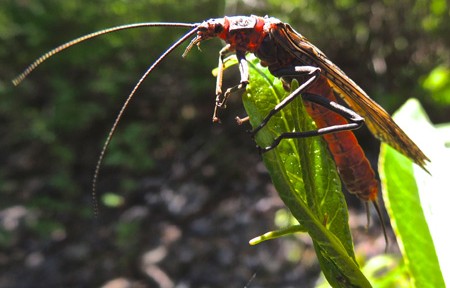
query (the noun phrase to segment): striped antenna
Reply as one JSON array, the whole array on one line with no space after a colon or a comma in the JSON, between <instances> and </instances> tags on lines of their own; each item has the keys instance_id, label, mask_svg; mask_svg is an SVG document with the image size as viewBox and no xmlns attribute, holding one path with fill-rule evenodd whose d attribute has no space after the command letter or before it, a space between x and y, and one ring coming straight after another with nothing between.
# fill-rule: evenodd
<instances>
[{"instance_id":1,"label":"striped antenna","mask_svg":"<svg viewBox=\"0 0 450 288\"><path fill-rule=\"evenodd\" d=\"M92 181L92 197L94 214L97 219L99 212L99 205L98 205L96 188L100 170L107 148L123 115L124 112L135 93L142 83L153 70L161 63L163 59L185 41L193 35L198 31L198 24L193 24L187 27L195 27L181 38L169 47L156 61L150 66L137 82L122 106L110 130L99 156L95 169ZM175 24L170 26L176 26Z\"/></svg>"},{"instance_id":2,"label":"striped antenna","mask_svg":"<svg viewBox=\"0 0 450 288\"><path fill-rule=\"evenodd\" d=\"M175 23L153 22L148 22L144 23L138 23L118 26L110 28L105 29L85 35L63 44L46 53L37 59L25 69L22 73L12 80L12 83L16 86L20 84L32 71L46 60L56 54L68 48L85 41L99 36L118 31L123 30L136 28L149 27L175 27L194 28L198 26L198 24L182 23Z\"/></svg>"},{"instance_id":3,"label":"striped antenna","mask_svg":"<svg viewBox=\"0 0 450 288\"><path fill-rule=\"evenodd\" d=\"M95 218L98 218L99 212L99 207L97 197L96 188L100 170L107 148L123 115L124 112L132 98L142 83L151 72L161 63L163 59L185 41L197 32L199 24L181 23L148 22L144 23L138 23L119 26L105 29L85 35L63 44L55 48L38 58L31 64L20 74L11 81L16 86L20 84L32 71L49 58L58 53L68 48L85 41L106 34L122 30L147 27L169 27L192 28L192 29L168 48L146 71L141 77L134 87L121 108L110 130L100 153L95 169L92 181L92 195L93 207Z\"/></svg>"}]
</instances>

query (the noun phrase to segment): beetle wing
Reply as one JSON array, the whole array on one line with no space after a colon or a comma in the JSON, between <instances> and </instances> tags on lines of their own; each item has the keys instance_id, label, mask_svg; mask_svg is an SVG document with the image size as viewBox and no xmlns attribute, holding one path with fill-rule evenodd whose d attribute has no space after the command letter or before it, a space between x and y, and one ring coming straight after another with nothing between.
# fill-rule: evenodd
<instances>
[{"instance_id":1,"label":"beetle wing","mask_svg":"<svg viewBox=\"0 0 450 288\"><path fill-rule=\"evenodd\" d=\"M272 28L270 32L277 42L282 47L301 62L306 65L316 66L321 68L322 72L327 78L330 85L337 94L354 110L364 118L369 129L375 137L388 144L403 154L411 159L425 170L426 161L430 161L427 157L420 149L393 120L389 114L379 105L374 101L352 80L338 67L329 60L323 52L312 44L303 36L291 28L288 24L278 23L277 28Z\"/></svg>"}]
</instances>

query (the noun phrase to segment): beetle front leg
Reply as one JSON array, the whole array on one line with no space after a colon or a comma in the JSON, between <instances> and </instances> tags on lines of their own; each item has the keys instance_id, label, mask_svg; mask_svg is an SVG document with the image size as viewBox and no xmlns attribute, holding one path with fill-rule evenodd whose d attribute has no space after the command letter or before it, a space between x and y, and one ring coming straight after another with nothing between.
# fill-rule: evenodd
<instances>
[{"instance_id":1,"label":"beetle front leg","mask_svg":"<svg viewBox=\"0 0 450 288\"><path fill-rule=\"evenodd\" d=\"M244 123L249 121L250 117L249 119L249 116L242 117L242 118L238 116L236 116L235 119L238 125L240 125L244 124Z\"/></svg>"},{"instance_id":2,"label":"beetle front leg","mask_svg":"<svg viewBox=\"0 0 450 288\"><path fill-rule=\"evenodd\" d=\"M249 80L249 68L248 63L245 57L245 51L236 51L236 55L239 64L240 78L241 76L240 83L237 85L227 89L224 95L224 98L221 104L222 105L224 105L231 94L245 91L247 84L248 86Z\"/></svg>"},{"instance_id":3,"label":"beetle front leg","mask_svg":"<svg viewBox=\"0 0 450 288\"><path fill-rule=\"evenodd\" d=\"M231 46L232 45L228 44L220 50L219 55L218 71L217 75L216 86L215 94L216 94L215 106L212 119L213 122L220 122L220 120L217 116L217 110L220 105L217 105L221 102L220 97L222 94L222 86L224 70L224 57L231 52L230 49Z\"/></svg>"},{"instance_id":4,"label":"beetle front leg","mask_svg":"<svg viewBox=\"0 0 450 288\"><path fill-rule=\"evenodd\" d=\"M221 100L222 90L222 84L224 68L224 57L231 52L230 49L230 45L226 45L220 52L218 71L216 87L216 102L214 111L213 116L213 122L220 122L218 115L218 108L225 107L228 97L232 94L244 91L249 82L249 70L248 63L245 57L245 51L236 51L236 56L238 60L239 64L240 76L241 79L239 84L227 89L223 95L223 97Z\"/></svg>"}]
</instances>

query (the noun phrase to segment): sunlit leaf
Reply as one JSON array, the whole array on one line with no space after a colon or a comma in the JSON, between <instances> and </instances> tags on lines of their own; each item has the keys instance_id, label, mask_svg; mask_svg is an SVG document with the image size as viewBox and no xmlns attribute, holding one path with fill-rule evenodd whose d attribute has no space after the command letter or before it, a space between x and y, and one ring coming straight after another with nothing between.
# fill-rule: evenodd
<instances>
[{"instance_id":1,"label":"sunlit leaf","mask_svg":"<svg viewBox=\"0 0 450 288\"><path fill-rule=\"evenodd\" d=\"M450 241L450 236L446 227L450 218L450 211L448 207L448 190L448 175L450 159L450 154L439 134L430 124L417 100L410 100L395 114L394 119L412 137L432 161L427 167L431 175L422 170L405 157L384 143L381 148L380 159L380 176L383 188L383 196L402 253L405 259L405 263L411 277L411 283L417 287L445 287L443 276L448 280L450 255L448 248Z\"/></svg>"},{"instance_id":2,"label":"sunlit leaf","mask_svg":"<svg viewBox=\"0 0 450 288\"><path fill-rule=\"evenodd\" d=\"M124 199L123 196L113 193L105 193L101 198L104 205L108 207L116 207L120 206L124 203Z\"/></svg>"},{"instance_id":3,"label":"sunlit leaf","mask_svg":"<svg viewBox=\"0 0 450 288\"><path fill-rule=\"evenodd\" d=\"M437 103L443 105L450 105L450 69L442 66L438 66L430 72L430 73L424 80L422 86L429 91L430 91L432 99Z\"/></svg>"},{"instance_id":4,"label":"sunlit leaf","mask_svg":"<svg viewBox=\"0 0 450 288\"><path fill-rule=\"evenodd\" d=\"M393 287L400 288L408 288L412 286L409 280L409 276L404 264L398 257L391 255L380 255L371 259L366 263L362 269L364 273L368 278L371 282L374 287L381 288L389 288Z\"/></svg>"},{"instance_id":5,"label":"sunlit leaf","mask_svg":"<svg viewBox=\"0 0 450 288\"><path fill-rule=\"evenodd\" d=\"M312 238L320 264L325 275L330 284L335 287L348 287L352 285L360 287L370 287L369 283L359 269L354 256L352 240L348 225L348 217L347 208L334 162L327 149L326 145L320 136L301 139L289 140L283 140L275 149L263 154L263 160L272 178L274 184L281 198L302 227L307 231ZM243 98L244 105L253 127L257 126L272 108L288 95L283 89L280 81L276 79L264 68L256 64L251 69L251 84ZM255 138L258 145L262 147L268 147L276 137L284 132L314 130L315 126L305 111L300 96L269 121L268 125L260 131Z\"/></svg>"}]
</instances>

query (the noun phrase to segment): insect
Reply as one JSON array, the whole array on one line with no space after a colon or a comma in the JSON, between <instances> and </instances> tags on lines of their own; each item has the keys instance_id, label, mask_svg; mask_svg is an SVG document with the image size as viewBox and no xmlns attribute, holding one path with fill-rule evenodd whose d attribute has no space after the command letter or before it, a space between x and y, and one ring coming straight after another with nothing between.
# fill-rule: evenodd
<instances>
[{"instance_id":1,"label":"insect","mask_svg":"<svg viewBox=\"0 0 450 288\"><path fill-rule=\"evenodd\" d=\"M278 104L250 134L255 135L269 122L271 117L297 97L302 97L305 101L307 110L320 128L314 131L288 132L281 134L269 147L259 147L263 153L275 149L282 139L307 137L323 135L334 158L342 179L348 190L364 201L373 203L380 217L381 213L377 203L378 188L379 184L375 178L375 174L351 130L357 129L365 123L374 136L388 144L412 160L425 170L428 159L413 141L406 135L385 110L376 103L354 82L301 34L292 29L290 25L271 17L260 17L252 15L217 18L194 24L180 23L140 23L114 27L89 34L66 43L41 56L12 82L17 85L40 64L50 57L63 50L86 40L105 34L127 29L158 26L188 28L193 28L166 50L148 69L135 85L117 116L99 156L92 184L94 203L96 197L95 188L102 160L116 128L126 108L142 82L161 62L166 56L188 39L195 35L183 53L183 57L195 46L199 46L203 41L214 38L223 39L227 44L219 53L218 73L216 87L216 101L212 121L219 122L218 109L225 106L228 97L232 94L244 91L250 80L246 53L254 53L274 76L281 78L287 89L292 79L298 79L302 85ZM231 54L235 54L239 63L240 83L222 92L222 84L225 57ZM335 94L344 100L350 109L337 103ZM239 119L242 122L249 119Z\"/></svg>"}]
</instances>

